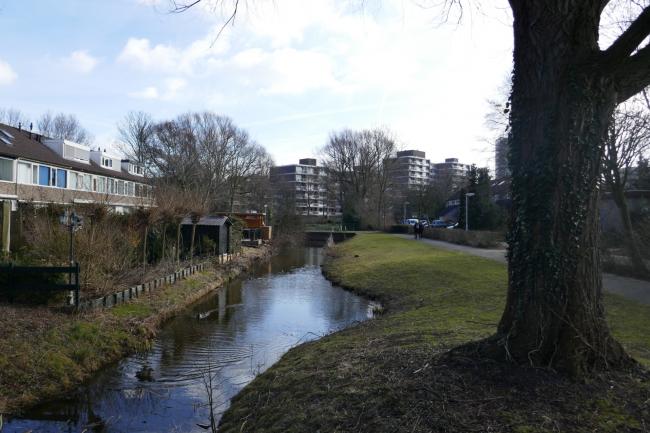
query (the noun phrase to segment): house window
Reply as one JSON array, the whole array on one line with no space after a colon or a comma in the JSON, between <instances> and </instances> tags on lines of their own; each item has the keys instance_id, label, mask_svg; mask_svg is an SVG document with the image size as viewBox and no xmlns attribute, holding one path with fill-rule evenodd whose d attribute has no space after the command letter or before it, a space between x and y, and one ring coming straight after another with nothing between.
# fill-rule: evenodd
<instances>
[{"instance_id":1,"label":"house window","mask_svg":"<svg viewBox=\"0 0 650 433\"><path fill-rule=\"evenodd\" d=\"M60 188L66 188L67 173L66 170L61 169L57 169L56 172L56 186Z\"/></svg>"},{"instance_id":2,"label":"house window","mask_svg":"<svg viewBox=\"0 0 650 433\"><path fill-rule=\"evenodd\" d=\"M117 194L120 195L124 195L125 191L124 190L124 181L119 180L117 183Z\"/></svg>"},{"instance_id":3,"label":"house window","mask_svg":"<svg viewBox=\"0 0 650 433\"><path fill-rule=\"evenodd\" d=\"M111 194L115 194L115 183L114 179L108 179L108 193Z\"/></svg>"},{"instance_id":4,"label":"house window","mask_svg":"<svg viewBox=\"0 0 650 433\"><path fill-rule=\"evenodd\" d=\"M104 193L106 190L105 186L106 182L106 178L102 177L99 177L97 180L97 191L100 193Z\"/></svg>"},{"instance_id":5,"label":"house window","mask_svg":"<svg viewBox=\"0 0 650 433\"><path fill-rule=\"evenodd\" d=\"M91 191L92 176L90 175L85 175L83 181L83 189L86 191Z\"/></svg>"},{"instance_id":6,"label":"house window","mask_svg":"<svg viewBox=\"0 0 650 433\"><path fill-rule=\"evenodd\" d=\"M17 162L17 179L18 183L25 184L33 184L33 175L32 164L24 162Z\"/></svg>"},{"instance_id":7,"label":"house window","mask_svg":"<svg viewBox=\"0 0 650 433\"><path fill-rule=\"evenodd\" d=\"M75 172L70 172L69 175L69 180L68 187L71 189L77 189L78 181L78 174Z\"/></svg>"},{"instance_id":8,"label":"house window","mask_svg":"<svg viewBox=\"0 0 650 433\"><path fill-rule=\"evenodd\" d=\"M83 189L84 178L84 174L79 173L77 176L76 187L76 189L81 190Z\"/></svg>"},{"instance_id":9,"label":"house window","mask_svg":"<svg viewBox=\"0 0 650 433\"><path fill-rule=\"evenodd\" d=\"M0 180L7 181L14 181L14 160L2 158L0 158Z\"/></svg>"},{"instance_id":10,"label":"house window","mask_svg":"<svg viewBox=\"0 0 650 433\"><path fill-rule=\"evenodd\" d=\"M44 186L49 186L50 178L50 168L46 166L41 165L40 167L39 165L39 185Z\"/></svg>"}]
</instances>

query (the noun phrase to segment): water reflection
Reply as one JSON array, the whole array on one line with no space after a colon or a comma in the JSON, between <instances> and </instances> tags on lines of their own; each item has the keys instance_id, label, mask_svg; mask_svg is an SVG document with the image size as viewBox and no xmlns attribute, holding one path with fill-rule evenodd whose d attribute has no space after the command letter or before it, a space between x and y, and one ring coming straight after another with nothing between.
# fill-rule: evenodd
<instances>
[{"instance_id":1,"label":"water reflection","mask_svg":"<svg viewBox=\"0 0 650 433\"><path fill-rule=\"evenodd\" d=\"M48 403L31 411L26 419L14 419L6 423L3 433L28 431L57 432L76 432L84 430L96 432L143 432L206 431L197 424L209 424L205 379L210 377L214 386L214 406L219 414L225 410L230 399L258 374L266 369L291 347L297 344L370 317L372 306L370 302L332 285L322 277L319 266L322 261L321 249L305 248L274 258L270 264L260 266L250 279L235 281L212 296L193 306L167 324L156 339L152 350L144 354L130 357L100 373L69 399Z\"/></svg>"}]
</instances>

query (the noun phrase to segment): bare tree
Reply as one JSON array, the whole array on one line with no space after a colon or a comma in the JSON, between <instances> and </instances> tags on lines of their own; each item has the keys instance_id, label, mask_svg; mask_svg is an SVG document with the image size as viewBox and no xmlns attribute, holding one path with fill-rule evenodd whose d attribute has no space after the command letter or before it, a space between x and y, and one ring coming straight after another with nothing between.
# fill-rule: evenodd
<instances>
[{"instance_id":1,"label":"bare tree","mask_svg":"<svg viewBox=\"0 0 650 433\"><path fill-rule=\"evenodd\" d=\"M241 194L248 178L259 173L267 168L269 157L264 148L249 139L248 134L241 130L230 147L225 179L227 195L227 204L229 212L233 212L236 198Z\"/></svg>"},{"instance_id":2,"label":"bare tree","mask_svg":"<svg viewBox=\"0 0 650 433\"><path fill-rule=\"evenodd\" d=\"M17 109L11 108L5 109L0 107L0 123L4 123L10 126L17 128L21 127L26 128L30 123L29 118L26 114L21 111Z\"/></svg>"},{"instance_id":3,"label":"bare tree","mask_svg":"<svg viewBox=\"0 0 650 433\"><path fill-rule=\"evenodd\" d=\"M605 141L605 149L603 161L604 165L604 178L611 191L613 199L619 210L623 226L627 246L633 265L640 272L646 275L648 271L642 256L637 236L633 227L625 194L629 174L634 163L638 162L650 146L650 115L647 110L636 109L634 103L629 103L621 106L614 112L613 118L608 129Z\"/></svg>"},{"instance_id":4,"label":"bare tree","mask_svg":"<svg viewBox=\"0 0 650 433\"><path fill-rule=\"evenodd\" d=\"M76 116L69 114L67 115L63 113L54 114L47 112L40 117L37 121L37 128L42 135L52 138L69 140L74 142L88 145L92 143L93 137L86 129L82 127Z\"/></svg>"},{"instance_id":5,"label":"bare tree","mask_svg":"<svg viewBox=\"0 0 650 433\"><path fill-rule=\"evenodd\" d=\"M132 216L134 221L134 226L142 231L142 269L143 275L145 274L148 260L148 243L149 229L156 221L159 215L156 207L141 207L136 209Z\"/></svg>"},{"instance_id":6,"label":"bare tree","mask_svg":"<svg viewBox=\"0 0 650 433\"><path fill-rule=\"evenodd\" d=\"M376 221L377 225L381 226L387 203L386 194L390 186L392 163L389 159L396 150L396 142L388 131L380 129L358 131L344 130L332 134L328 143L323 149L324 163L330 176L334 179L341 189L342 204L345 209L352 210L358 215L367 215L370 208L375 215L372 219Z\"/></svg>"},{"instance_id":7,"label":"bare tree","mask_svg":"<svg viewBox=\"0 0 650 433\"><path fill-rule=\"evenodd\" d=\"M143 163L146 169L149 165L148 160L151 143L155 136L155 124L149 113L131 111L125 117L122 122L118 124L118 133L121 149L128 158Z\"/></svg>"},{"instance_id":8,"label":"bare tree","mask_svg":"<svg viewBox=\"0 0 650 433\"><path fill-rule=\"evenodd\" d=\"M247 132L237 126L227 117L208 112L183 114L172 120L159 123L153 127L153 136L147 140L140 140L141 152L150 165L151 173L188 191L197 192L198 201L205 204L208 210L216 210L222 206L232 212L238 199L244 199L249 192L248 188L256 183L248 181L253 177L268 173L268 168L272 162L267 152L260 146L251 140ZM139 115L137 124L143 124L142 119Z\"/></svg>"}]
</instances>

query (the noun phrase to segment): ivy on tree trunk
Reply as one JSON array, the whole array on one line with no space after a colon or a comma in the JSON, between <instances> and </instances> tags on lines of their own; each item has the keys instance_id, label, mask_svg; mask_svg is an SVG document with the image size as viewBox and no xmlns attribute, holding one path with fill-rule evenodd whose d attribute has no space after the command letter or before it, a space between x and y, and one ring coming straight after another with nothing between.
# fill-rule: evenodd
<instances>
[{"instance_id":1,"label":"ivy on tree trunk","mask_svg":"<svg viewBox=\"0 0 650 433\"><path fill-rule=\"evenodd\" d=\"M510 167L512 174L512 212L509 232L508 269L509 282L506 307L495 336L482 344L483 349L495 356L519 363L551 367L579 377L596 369L630 365L631 361L622 348L612 337L606 322L602 301L602 284L600 268L598 199L603 140L615 106L639 91L650 82L650 56L647 48L634 52L650 30L650 7L646 9L609 49L601 51L598 45L599 20L606 1L570 0L525 1L511 0L514 19L514 60L510 144Z\"/></svg>"}]
</instances>

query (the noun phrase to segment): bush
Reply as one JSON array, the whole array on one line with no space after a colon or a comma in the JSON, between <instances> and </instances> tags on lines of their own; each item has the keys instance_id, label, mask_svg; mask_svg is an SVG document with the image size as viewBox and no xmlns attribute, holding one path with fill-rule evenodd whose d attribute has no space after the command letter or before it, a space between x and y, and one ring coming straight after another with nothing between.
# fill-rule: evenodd
<instances>
[{"instance_id":1,"label":"bush","mask_svg":"<svg viewBox=\"0 0 650 433\"><path fill-rule=\"evenodd\" d=\"M481 248L492 248L496 247L505 240L504 234L500 232L482 231L467 231L459 229L449 229L425 228L423 235L426 238L434 239L457 244L471 246Z\"/></svg>"},{"instance_id":2,"label":"bush","mask_svg":"<svg viewBox=\"0 0 650 433\"><path fill-rule=\"evenodd\" d=\"M200 253L203 254L215 254L216 249L217 247L217 243L212 239L208 236L204 236L201 238L200 247Z\"/></svg>"},{"instance_id":3,"label":"bush","mask_svg":"<svg viewBox=\"0 0 650 433\"><path fill-rule=\"evenodd\" d=\"M86 292L91 291L104 292L120 283L140 262L141 254L140 250L141 234L129 224L128 216L104 212L103 209L79 207L76 212L84 217L83 227L74 234L75 259L80 265L80 280L82 287ZM64 265L68 263L69 247L69 231L58 222L63 210L54 206L47 206L42 208L32 209L25 223L25 248L19 254L23 262L45 265Z\"/></svg>"},{"instance_id":4,"label":"bush","mask_svg":"<svg viewBox=\"0 0 650 433\"><path fill-rule=\"evenodd\" d=\"M411 226L407 224L395 224L390 227L390 233L407 233L412 232L412 226Z\"/></svg>"}]
</instances>

